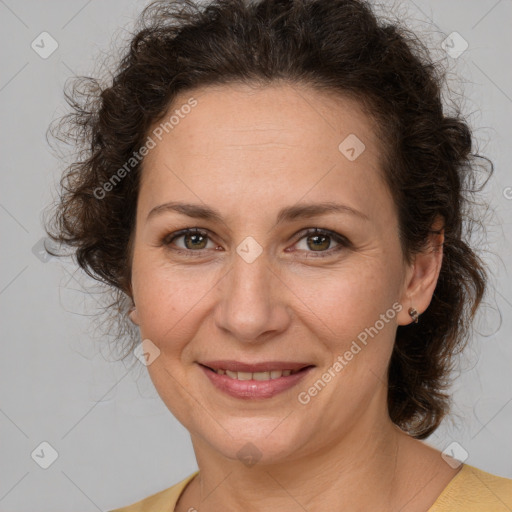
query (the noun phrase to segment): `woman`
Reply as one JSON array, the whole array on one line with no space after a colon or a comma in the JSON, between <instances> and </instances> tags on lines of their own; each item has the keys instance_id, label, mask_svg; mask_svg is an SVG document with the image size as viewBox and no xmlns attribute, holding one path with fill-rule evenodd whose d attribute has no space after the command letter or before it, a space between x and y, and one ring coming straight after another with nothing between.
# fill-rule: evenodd
<instances>
[{"instance_id":1,"label":"woman","mask_svg":"<svg viewBox=\"0 0 512 512\"><path fill-rule=\"evenodd\" d=\"M447 379L453 354L462 347L487 283L483 263L465 240L469 224L465 214L476 177L471 132L460 115L445 116L441 100L442 74L433 66L424 47L406 29L379 23L366 2L358 0L215 0L205 10L189 2L151 4L143 13L142 24L109 87L87 89L86 102L75 101L76 114L68 119L86 145L87 157L68 169L52 237L74 247L79 265L118 292L118 310L130 299L126 314L141 332L134 352L142 359L163 402L190 433L199 469L180 483L117 512L250 510L255 511L503 511L512 509L512 480L492 475L439 452L420 441L435 431L448 411Z\"/></svg>"}]
</instances>

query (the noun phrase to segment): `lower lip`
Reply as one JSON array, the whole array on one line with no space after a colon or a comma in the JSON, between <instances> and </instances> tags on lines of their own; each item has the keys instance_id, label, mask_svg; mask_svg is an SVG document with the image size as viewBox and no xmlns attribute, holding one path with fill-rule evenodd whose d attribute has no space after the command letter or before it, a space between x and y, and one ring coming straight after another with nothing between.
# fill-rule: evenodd
<instances>
[{"instance_id":1,"label":"lower lip","mask_svg":"<svg viewBox=\"0 0 512 512\"><path fill-rule=\"evenodd\" d=\"M294 374L288 376L284 376L274 379L262 381L256 380L246 380L244 381L230 378L226 375L220 375L204 366L200 365L200 367L215 387L233 397L241 399L255 399L270 398L295 386L306 376L313 367L308 367Z\"/></svg>"}]
</instances>

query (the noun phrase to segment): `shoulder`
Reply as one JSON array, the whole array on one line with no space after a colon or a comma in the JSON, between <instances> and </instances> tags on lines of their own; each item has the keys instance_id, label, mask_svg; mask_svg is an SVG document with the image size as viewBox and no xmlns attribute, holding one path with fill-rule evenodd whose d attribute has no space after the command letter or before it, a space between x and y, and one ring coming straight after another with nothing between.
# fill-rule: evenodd
<instances>
[{"instance_id":1,"label":"shoulder","mask_svg":"<svg viewBox=\"0 0 512 512\"><path fill-rule=\"evenodd\" d=\"M128 506L109 511L110 512L159 512L166 511L173 512L179 497L187 485L198 473L197 471L173 486L163 490L144 499Z\"/></svg>"},{"instance_id":2,"label":"shoulder","mask_svg":"<svg viewBox=\"0 0 512 512\"><path fill-rule=\"evenodd\" d=\"M509 512L512 508L512 479L491 474L468 464L464 464L462 468L446 487L428 512Z\"/></svg>"}]
</instances>

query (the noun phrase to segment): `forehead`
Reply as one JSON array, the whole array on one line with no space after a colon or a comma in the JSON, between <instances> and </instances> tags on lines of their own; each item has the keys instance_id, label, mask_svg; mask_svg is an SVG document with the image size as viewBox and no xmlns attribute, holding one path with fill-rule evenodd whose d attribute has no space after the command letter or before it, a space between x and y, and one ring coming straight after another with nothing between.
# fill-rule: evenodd
<instances>
[{"instance_id":1,"label":"forehead","mask_svg":"<svg viewBox=\"0 0 512 512\"><path fill-rule=\"evenodd\" d=\"M150 135L157 144L147 155L143 163L141 195L150 196L155 201L166 200L171 188L194 199L206 200L222 193L227 197L230 192L240 194L242 189L261 193L259 204L275 200L272 193L285 193L296 201L307 192L312 200L315 194L338 193L343 189L344 193L352 196L370 192L383 184L380 180L381 144L373 127L372 119L365 114L358 102L353 99L302 86L284 84L259 87L239 84L231 84L206 87L179 94L162 120L151 128Z\"/></svg>"},{"instance_id":2,"label":"forehead","mask_svg":"<svg viewBox=\"0 0 512 512\"><path fill-rule=\"evenodd\" d=\"M247 147L276 143L314 147L323 146L327 149L338 149L338 145L348 136L352 134L365 141L365 145L373 154L379 144L372 120L364 113L360 103L354 99L296 84L277 84L262 86L236 83L210 86L179 94L174 100L163 120L153 126L152 130L160 129L161 137L168 142L172 140L183 150L197 155L213 152L217 149L229 147L239 149L236 144L226 144L231 141ZM195 106L189 107L193 99ZM159 154L158 150L151 155Z\"/></svg>"}]
</instances>

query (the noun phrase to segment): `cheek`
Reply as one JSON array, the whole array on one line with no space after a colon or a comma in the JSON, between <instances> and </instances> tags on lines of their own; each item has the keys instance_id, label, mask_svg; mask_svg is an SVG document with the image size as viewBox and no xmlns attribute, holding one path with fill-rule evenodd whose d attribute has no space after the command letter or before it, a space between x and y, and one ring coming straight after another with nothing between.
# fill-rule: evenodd
<instances>
[{"instance_id":1,"label":"cheek","mask_svg":"<svg viewBox=\"0 0 512 512\"><path fill-rule=\"evenodd\" d=\"M318 281L312 280L308 295L303 298L305 303L309 304L315 313L309 328L324 345L330 355L326 365L331 368L331 374L324 374L323 382L330 382L322 393L322 399L318 401L314 407L321 407L322 403L330 402L351 411L360 404L368 404L386 380L387 370L393 347L396 330L396 316L401 307L397 301L398 295L397 278L391 273L399 269L385 265L380 258L364 258L356 264L345 267ZM338 426L340 420L335 414L330 420ZM388 271L381 271L384 265ZM336 361L338 366L332 368Z\"/></svg>"},{"instance_id":2,"label":"cheek","mask_svg":"<svg viewBox=\"0 0 512 512\"><path fill-rule=\"evenodd\" d=\"M320 377L321 382L313 383L313 388L303 389L307 396L311 392L311 415L324 415L325 422L333 426L334 431L368 406L377 393L381 393L387 378L387 369L394 342L397 312L402 307L397 301L397 287L389 273L380 272L381 264L367 259L367 263L335 272L328 278L311 282L308 294L301 297L313 309L314 315L310 315L311 323L308 327L324 345L329 352L324 373ZM326 403L333 405L328 410L324 410Z\"/></svg>"},{"instance_id":3,"label":"cheek","mask_svg":"<svg viewBox=\"0 0 512 512\"><path fill-rule=\"evenodd\" d=\"M186 340L190 338L190 332L207 303L207 293L213 290L216 279L212 272L206 272L198 266L186 269L173 267L161 258L156 258L142 252L134 255L132 277L132 283L134 298L136 304L142 339L148 338L161 348L166 341L166 350L175 347L179 347L179 340Z\"/></svg>"},{"instance_id":4,"label":"cheek","mask_svg":"<svg viewBox=\"0 0 512 512\"><path fill-rule=\"evenodd\" d=\"M309 278L300 278L296 286L297 294L305 306L305 310L310 309L315 315L311 315L317 325L317 331L322 331L322 325L326 325L324 331L333 344L346 344L349 339L355 338L358 334L376 323L391 308L387 316L390 324L394 323L395 312L392 308L398 297L397 277L391 274L392 270L378 259L362 259L358 260L330 272L325 272ZM388 267L386 271L381 270L384 266Z\"/></svg>"}]
</instances>

